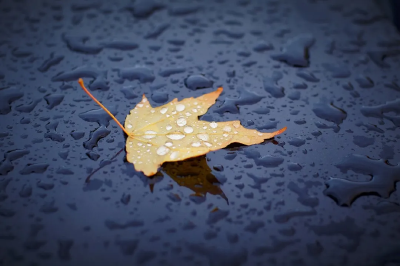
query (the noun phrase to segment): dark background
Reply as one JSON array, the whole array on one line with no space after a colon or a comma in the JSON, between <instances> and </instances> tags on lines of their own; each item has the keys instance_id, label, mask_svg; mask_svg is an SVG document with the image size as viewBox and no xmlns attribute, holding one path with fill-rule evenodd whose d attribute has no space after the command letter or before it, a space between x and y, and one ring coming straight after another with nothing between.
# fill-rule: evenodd
<instances>
[{"instance_id":1,"label":"dark background","mask_svg":"<svg viewBox=\"0 0 400 266\"><path fill-rule=\"evenodd\" d=\"M337 265L400 265L400 195L395 183L400 180L400 129L400 83L399 79L400 35L387 16L395 21L389 5L373 1L306 1L302 0L268 1L225 0L215 1L4 1L0 2L0 148L4 158L0 164L0 265ZM94 95L122 121L144 93L155 107L176 98L196 97L222 86L224 91L216 103L201 119L211 121L240 120L244 126L267 132L287 126L288 130L274 139L254 146L233 145L188 162L164 165L157 176L150 179L135 170L124 158L125 135L82 90L76 81L83 78ZM98 166L105 166L91 176L88 185L85 180Z\"/></svg>"}]
</instances>

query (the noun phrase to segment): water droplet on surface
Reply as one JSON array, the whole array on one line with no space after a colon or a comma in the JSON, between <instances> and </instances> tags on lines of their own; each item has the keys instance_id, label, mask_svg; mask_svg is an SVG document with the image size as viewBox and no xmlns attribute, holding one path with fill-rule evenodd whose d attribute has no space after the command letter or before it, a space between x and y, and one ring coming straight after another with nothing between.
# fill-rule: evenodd
<instances>
[{"instance_id":1,"label":"water droplet on surface","mask_svg":"<svg viewBox=\"0 0 400 266\"><path fill-rule=\"evenodd\" d=\"M213 145L211 143L207 142L203 142L207 147L211 147Z\"/></svg>"},{"instance_id":2,"label":"water droplet on surface","mask_svg":"<svg viewBox=\"0 0 400 266\"><path fill-rule=\"evenodd\" d=\"M145 131L145 133L142 137L146 139L151 139L156 137L157 133L158 132L152 131Z\"/></svg>"},{"instance_id":3,"label":"water droplet on surface","mask_svg":"<svg viewBox=\"0 0 400 266\"><path fill-rule=\"evenodd\" d=\"M172 147L173 145L173 143L169 141L167 141L164 145L168 147Z\"/></svg>"},{"instance_id":4,"label":"water droplet on surface","mask_svg":"<svg viewBox=\"0 0 400 266\"><path fill-rule=\"evenodd\" d=\"M157 150L156 153L161 156L163 156L167 154L170 150L170 149L164 146L160 146Z\"/></svg>"},{"instance_id":5,"label":"water droplet on surface","mask_svg":"<svg viewBox=\"0 0 400 266\"><path fill-rule=\"evenodd\" d=\"M375 140L375 138L373 137L370 138L365 136L358 135L354 135L353 138L353 143L358 146L363 148L371 145L374 144Z\"/></svg>"},{"instance_id":6,"label":"water droplet on surface","mask_svg":"<svg viewBox=\"0 0 400 266\"><path fill-rule=\"evenodd\" d=\"M209 139L209 135L205 133L199 133L201 134L197 134L197 137L200 139L204 141L208 141Z\"/></svg>"},{"instance_id":7,"label":"water droplet on surface","mask_svg":"<svg viewBox=\"0 0 400 266\"><path fill-rule=\"evenodd\" d=\"M172 160L176 160L174 159L178 158L179 154L179 152L175 151L170 154L170 159Z\"/></svg>"},{"instance_id":8,"label":"water droplet on surface","mask_svg":"<svg viewBox=\"0 0 400 266\"><path fill-rule=\"evenodd\" d=\"M166 130L171 130L172 128L172 126L171 125L167 125L166 128Z\"/></svg>"},{"instance_id":9,"label":"water droplet on surface","mask_svg":"<svg viewBox=\"0 0 400 266\"><path fill-rule=\"evenodd\" d=\"M126 79L131 81L135 80L139 80L141 83L152 82L154 81L155 77L154 73L152 72L154 71L149 68L144 66L133 66L135 67L130 67L122 68L118 69L118 73L120 78L122 79Z\"/></svg>"},{"instance_id":10,"label":"water droplet on surface","mask_svg":"<svg viewBox=\"0 0 400 266\"><path fill-rule=\"evenodd\" d=\"M361 88L370 88L374 87L374 83L372 79L367 76L361 75L359 75L356 79L356 81Z\"/></svg>"},{"instance_id":11,"label":"water droplet on surface","mask_svg":"<svg viewBox=\"0 0 400 266\"><path fill-rule=\"evenodd\" d=\"M334 122L334 123L338 124L342 123L345 118L346 120L347 114L343 109L337 107L331 102L324 98L322 98L320 102L315 104L314 103L313 111L317 116L328 121Z\"/></svg>"},{"instance_id":12,"label":"water droplet on surface","mask_svg":"<svg viewBox=\"0 0 400 266\"><path fill-rule=\"evenodd\" d=\"M79 114L79 117L85 121L92 122L96 122L103 126L108 127L109 125L109 121L113 119L101 108L97 109L84 112ZM109 110L113 115L117 115L117 106L115 105L111 105L113 106L110 106Z\"/></svg>"},{"instance_id":13,"label":"water droplet on surface","mask_svg":"<svg viewBox=\"0 0 400 266\"><path fill-rule=\"evenodd\" d=\"M182 126L181 127L186 125L187 122L185 118L181 117L182 118L178 118L176 122L178 126Z\"/></svg>"},{"instance_id":14,"label":"water droplet on surface","mask_svg":"<svg viewBox=\"0 0 400 266\"><path fill-rule=\"evenodd\" d=\"M307 142L303 139L298 137L294 138L293 138L287 142L290 143L288 144L295 146L295 147L299 147L305 144Z\"/></svg>"},{"instance_id":15,"label":"water droplet on surface","mask_svg":"<svg viewBox=\"0 0 400 266\"><path fill-rule=\"evenodd\" d=\"M188 134L192 133L194 131L192 127L188 126L184 128L184 132Z\"/></svg>"},{"instance_id":16,"label":"water droplet on surface","mask_svg":"<svg viewBox=\"0 0 400 266\"><path fill-rule=\"evenodd\" d=\"M32 195L32 186L29 184L24 184L21 189L19 193L20 197L24 198L29 197Z\"/></svg>"},{"instance_id":17,"label":"water droplet on surface","mask_svg":"<svg viewBox=\"0 0 400 266\"><path fill-rule=\"evenodd\" d=\"M284 89L284 88L278 85L277 82L284 77L282 73L278 71L274 71L271 77L264 76L263 79L263 86L265 91L275 98L281 98L285 96Z\"/></svg>"},{"instance_id":18,"label":"water droplet on surface","mask_svg":"<svg viewBox=\"0 0 400 266\"><path fill-rule=\"evenodd\" d=\"M210 125L211 128L217 128L218 124L215 122L211 122Z\"/></svg>"},{"instance_id":19,"label":"water droplet on surface","mask_svg":"<svg viewBox=\"0 0 400 266\"><path fill-rule=\"evenodd\" d=\"M400 166L388 164L385 160L379 159L375 159L359 154L350 154L344 158L338 163L335 165L344 173L350 170L356 172L360 172L361 168L363 173L372 177L369 180L364 182L354 181L341 178L332 178L326 182L327 188L325 191L326 194L336 200L339 205L345 206L350 206L356 199L364 194L369 194L374 193L382 197L387 198L394 191L395 183L400 181Z\"/></svg>"},{"instance_id":20,"label":"water droplet on surface","mask_svg":"<svg viewBox=\"0 0 400 266\"><path fill-rule=\"evenodd\" d=\"M224 126L223 131L228 132L232 131L231 130L231 127L229 126Z\"/></svg>"},{"instance_id":21,"label":"water droplet on surface","mask_svg":"<svg viewBox=\"0 0 400 266\"><path fill-rule=\"evenodd\" d=\"M195 142L191 144L191 146L196 147L200 147L201 145L201 143L199 142Z\"/></svg>"},{"instance_id":22,"label":"water droplet on surface","mask_svg":"<svg viewBox=\"0 0 400 266\"><path fill-rule=\"evenodd\" d=\"M130 202L131 196L131 195L127 193L123 193L123 194L120 200L122 204L123 203L125 205L126 205Z\"/></svg>"},{"instance_id":23,"label":"water droplet on surface","mask_svg":"<svg viewBox=\"0 0 400 266\"><path fill-rule=\"evenodd\" d=\"M168 110L168 109L169 108L165 107L161 109L160 112L161 114L165 114Z\"/></svg>"},{"instance_id":24,"label":"water droplet on surface","mask_svg":"<svg viewBox=\"0 0 400 266\"><path fill-rule=\"evenodd\" d=\"M284 46L281 53L275 54L270 57L275 60L282 61L290 65L295 66L307 67L310 64L309 59L309 48L314 44L315 40L314 36L310 34L303 34L295 37L289 40Z\"/></svg>"},{"instance_id":25,"label":"water droplet on surface","mask_svg":"<svg viewBox=\"0 0 400 266\"><path fill-rule=\"evenodd\" d=\"M175 74L183 73L187 70L183 67L170 67L160 70L159 75L163 77L168 77ZM174 47L176 48L172 48L172 50L177 51L181 50L180 49L179 47Z\"/></svg>"},{"instance_id":26,"label":"water droplet on surface","mask_svg":"<svg viewBox=\"0 0 400 266\"><path fill-rule=\"evenodd\" d=\"M152 93L151 98L154 102L159 103L164 103L168 101L169 97L168 93L164 92L156 91Z\"/></svg>"},{"instance_id":27,"label":"water droplet on surface","mask_svg":"<svg viewBox=\"0 0 400 266\"><path fill-rule=\"evenodd\" d=\"M207 221L206 221L208 225L214 224L225 218L229 215L229 210L223 210L216 208L209 213L209 215Z\"/></svg>"},{"instance_id":28,"label":"water droplet on surface","mask_svg":"<svg viewBox=\"0 0 400 266\"><path fill-rule=\"evenodd\" d=\"M212 87L213 83L212 81L202 75L192 75L188 77L187 77L184 82L185 86L190 89L193 90Z\"/></svg>"},{"instance_id":29,"label":"water droplet on surface","mask_svg":"<svg viewBox=\"0 0 400 266\"><path fill-rule=\"evenodd\" d=\"M185 135L179 132L175 132L177 133L174 133L166 135L166 137L172 140L180 140L184 138L185 136Z\"/></svg>"},{"instance_id":30,"label":"water droplet on surface","mask_svg":"<svg viewBox=\"0 0 400 266\"><path fill-rule=\"evenodd\" d=\"M168 198L172 200L170 201L177 202L181 202L182 200L180 196L178 194L170 192L169 194L168 192Z\"/></svg>"},{"instance_id":31,"label":"water droplet on surface","mask_svg":"<svg viewBox=\"0 0 400 266\"><path fill-rule=\"evenodd\" d=\"M180 112L184 110L185 110L185 105L181 104L177 104L176 107L176 111Z\"/></svg>"}]
</instances>

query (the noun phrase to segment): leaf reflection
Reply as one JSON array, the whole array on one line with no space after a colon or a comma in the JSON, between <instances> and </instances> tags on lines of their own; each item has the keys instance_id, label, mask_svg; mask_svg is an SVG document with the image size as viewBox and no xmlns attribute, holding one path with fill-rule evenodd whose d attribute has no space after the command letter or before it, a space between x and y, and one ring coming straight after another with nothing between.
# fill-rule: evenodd
<instances>
[{"instance_id":1,"label":"leaf reflection","mask_svg":"<svg viewBox=\"0 0 400 266\"><path fill-rule=\"evenodd\" d=\"M162 167L163 171L180 186L186 187L193 191L195 196L205 197L207 193L214 195L219 195L226 200L229 205L228 199L220 187L220 183L216 177L211 173L211 170L206 161L206 156L200 156L181 161L164 163Z\"/></svg>"}]
</instances>

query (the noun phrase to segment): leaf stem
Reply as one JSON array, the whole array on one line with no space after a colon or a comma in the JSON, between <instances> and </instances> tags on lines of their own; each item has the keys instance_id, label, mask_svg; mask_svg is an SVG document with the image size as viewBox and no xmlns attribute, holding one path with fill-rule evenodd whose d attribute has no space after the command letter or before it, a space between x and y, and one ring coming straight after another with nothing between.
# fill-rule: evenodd
<instances>
[{"instance_id":1,"label":"leaf stem","mask_svg":"<svg viewBox=\"0 0 400 266\"><path fill-rule=\"evenodd\" d=\"M82 78L79 78L78 82L84 91L98 104L101 108L107 112L107 114L111 116L111 117L124 132L129 136L131 136L131 133L128 132L109 110L94 97L85 86Z\"/></svg>"}]
</instances>

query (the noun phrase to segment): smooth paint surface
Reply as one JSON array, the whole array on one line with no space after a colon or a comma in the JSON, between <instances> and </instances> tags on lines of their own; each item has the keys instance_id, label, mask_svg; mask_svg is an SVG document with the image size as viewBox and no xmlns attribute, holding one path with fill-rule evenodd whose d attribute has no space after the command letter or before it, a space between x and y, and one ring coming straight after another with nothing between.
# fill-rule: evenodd
<instances>
[{"instance_id":1,"label":"smooth paint surface","mask_svg":"<svg viewBox=\"0 0 400 266\"><path fill-rule=\"evenodd\" d=\"M180 1L143 0L129 1L3 1L0 6L0 266L65 265L213 265L252 266L256 265L393 266L400 263L400 79L400 35L373 1L238 0ZM287 126L284 133L262 143L250 146L236 144L189 160L165 163L151 179L136 171L126 158L126 135L104 110L84 93L77 82L82 77L88 89L129 130L129 124L124 124L127 115L141 101L143 94L155 109L173 100L199 96L224 88L214 104L201 119L207 127L220 129L218 122L239 121L244 127L264 132L272 132ZM177 105L174 110L157 109L162 116L174 111L184 113L183 119L177 118L175 127L183 128L181 134L172 134L154 153L178 159L170 146L185 134L197 134L193 146L207 145L211 138L191 125L186 113L189 107ZM150 129L143 136L152 140L156 131ZM231 124L221 129L229 136L233 131Z\"/></svg>"}]
</instances>

